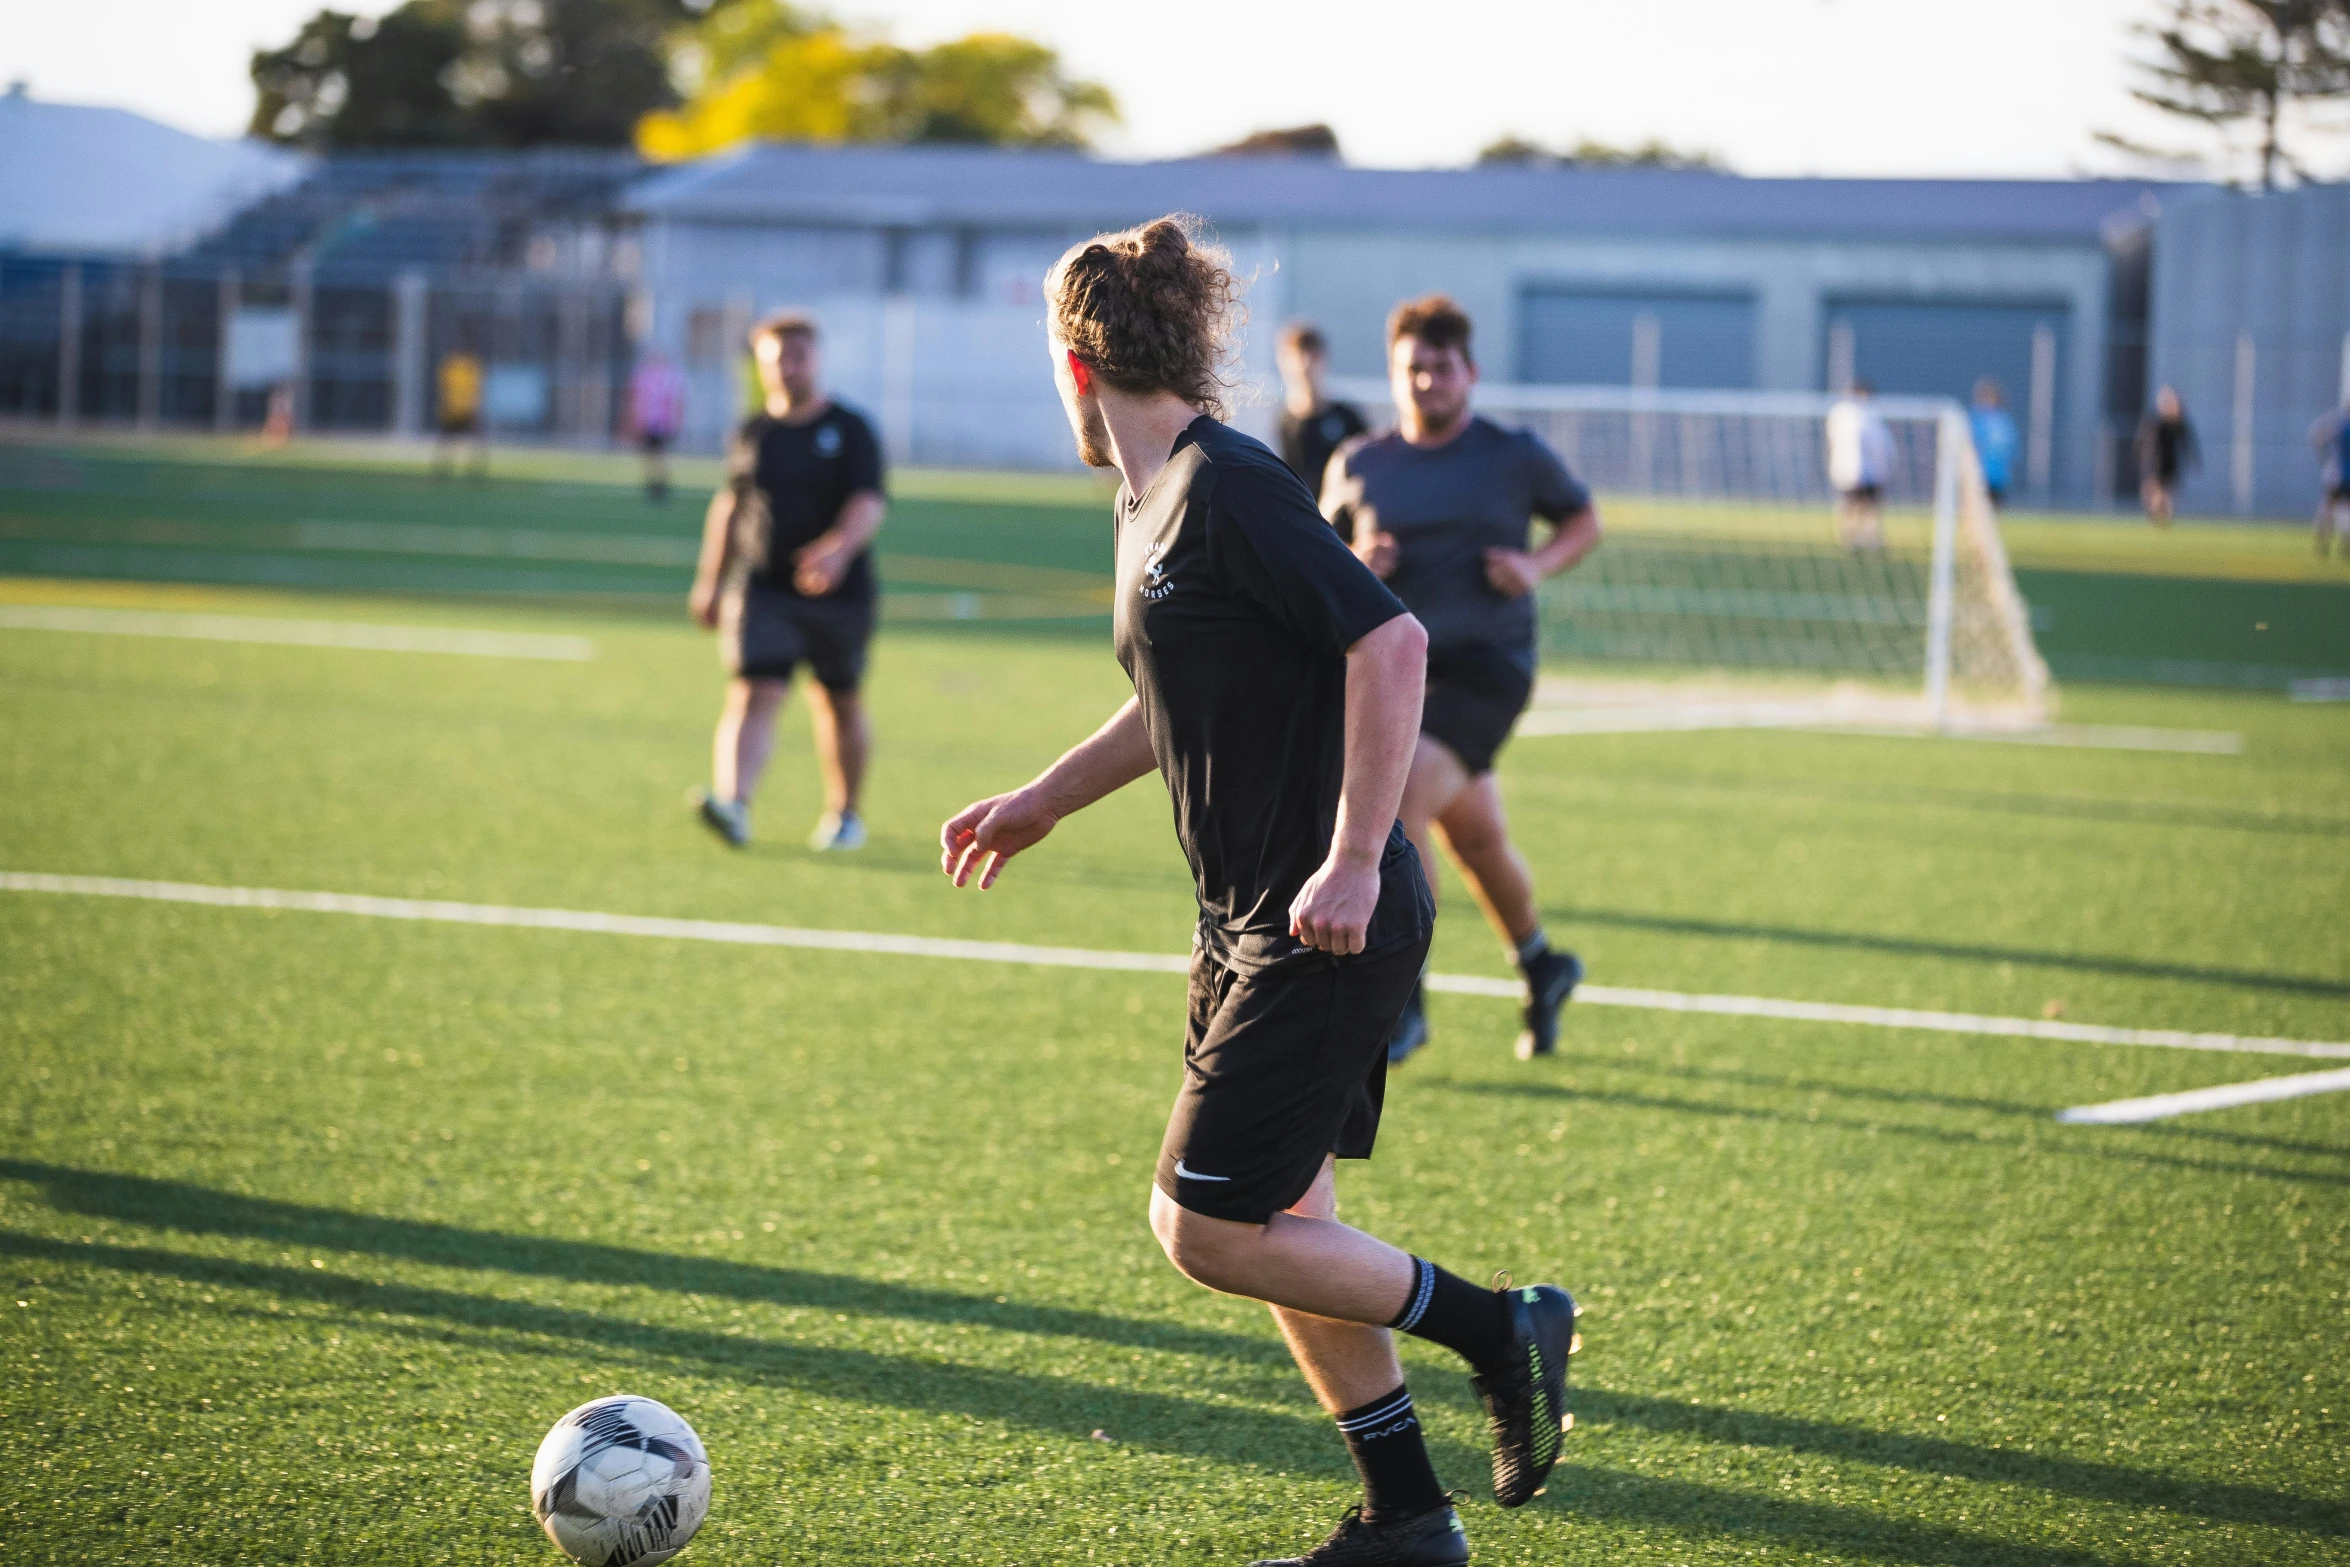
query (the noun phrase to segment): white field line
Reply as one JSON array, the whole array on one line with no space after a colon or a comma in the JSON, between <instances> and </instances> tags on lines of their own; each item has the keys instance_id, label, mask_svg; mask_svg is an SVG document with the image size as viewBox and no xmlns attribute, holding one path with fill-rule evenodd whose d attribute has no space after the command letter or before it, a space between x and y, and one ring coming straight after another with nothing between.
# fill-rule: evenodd
<instances>
[{"instance_id":1,"label":"white field line","mask_svg":"<svg viewBox=\"0 0 2350 1567\"><path fill-rule=\"evenodd\" d=\"M2137 1124L2187 1114L2332 1092L2350 1091L2350 1068L2286 1076L2071 1108L2058 1113L2056 1120L2070 1124L2115 1125Z\"/></svg>"},{"instance_id":2,"label":"white field line","mask_svg":"<svg viewBox=\"0 0 2350 1567\"><path fill-rule=\"evenodd\" d=\"M592 661L596 649L592 639L574 636L478 631L359 622L299 620L205 614L0 604L0 629L120 635L386 651L565 661Z\"/></svg>"},{"instance_id":3,"label":"white field line","mask_svg":"<svg viewBox=\"0 0 2350 1567\"><path fill-rule=\"evenodd\" d=\"M103 896L218 906L348 914L388 918L1087 969L1169 973L1187 973L1190 959L1182 956L563 910L97 877L0 871L0 891ZM2033 1019L1585 985L1575 992L1583 1004L2072 1042L2350 1059L2350 1044L2174 1031L2119 1028ZM1515 981L1475 976L1429 975L1428 988L1453 993L1514 999L1521 993Z\"/></svg>"},{"instance_id":4,"label":"white field line","mask_svg":"<svg viewBox=\"0 0 2350 1567\"><path fill-rule=\"evenodd\" d=\"M1925 724L1841 716L1836 706L1798 699L1786 701L1664 703L1653 705L1530 709L1514 729L1518 738L1606 734L1673 733L1746 729L1775 729L1888 738L1940 738L2060 747L2235 755L2244 749L2240 733L2127 726L2050 724L2024 728L1954 726L1939 730Z\"/></svg>"}]
</instances>

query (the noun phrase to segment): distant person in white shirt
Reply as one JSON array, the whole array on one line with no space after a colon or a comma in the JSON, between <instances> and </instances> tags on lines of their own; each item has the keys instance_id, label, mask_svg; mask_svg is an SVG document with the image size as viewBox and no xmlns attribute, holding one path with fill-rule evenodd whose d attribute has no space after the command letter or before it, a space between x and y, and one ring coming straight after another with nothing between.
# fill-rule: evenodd
<instances>
[{"instance_id":1,"label":"distant person in white shirt","mask_svg":"<svg viewBox=\"0 0 2350 1567\"><path fill-rule=\"evenodd\" d=\"M1829 480L1839 495L1837 517L1840 540L1848 550L1877 552L1883 549L1882 494L1893 470L1894 448L1889 426L1873 406L1873 387L1863 379L1853 381L1845 397L1832 406L1826 420L1826 461Z\"/></svg>"}]
</instances>

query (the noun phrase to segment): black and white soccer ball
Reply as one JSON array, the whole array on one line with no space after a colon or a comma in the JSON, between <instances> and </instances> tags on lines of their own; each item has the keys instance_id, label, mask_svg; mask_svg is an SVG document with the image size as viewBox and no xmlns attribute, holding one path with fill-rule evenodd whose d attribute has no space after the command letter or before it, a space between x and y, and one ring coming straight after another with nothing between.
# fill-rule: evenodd
<instances>
[{"instance_id":1,"label":"black and white soccer ball","mask_svg":"<svg viewBox=\"0 0 2350 1567\"><path fill-rule=\"evenodd\" d=\"M689 1424L668 1407L650 1398L619 1394L580 1405L558 1420L537 1449L531 1485L533 1512L552 1541L574 1561L589 1567L646 1567L666 1561L686 1545L707 1516L712 1475L703 1445Z\"/></svg>"}]
</instances>

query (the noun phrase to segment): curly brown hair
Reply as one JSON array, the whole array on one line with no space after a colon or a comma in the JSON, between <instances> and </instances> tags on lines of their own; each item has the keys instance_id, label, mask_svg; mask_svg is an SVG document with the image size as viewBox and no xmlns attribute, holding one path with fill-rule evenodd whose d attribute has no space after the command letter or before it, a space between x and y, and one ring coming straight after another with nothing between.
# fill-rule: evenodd
<instances>
[{"instance_id":1,"label":"curly brown hair","mask_svg":"<svg viewBox=\"0 0 2350 1567\"><path fill-rule=\"evenodd\" d=\"M1172 214L1133 229L1100 235L1070 248L1047 274L1045 289L1054 336L1096 374L1115 388L1132 393L1167 392L1213 416L1224 417L1229 341L1243 314L1228 252L1206 240L1202 221L1187 214Z\"/></svg>"},{"instance_id":2,"label":"curly brown hair","mask_svg":"<svg viewBox=\"0 0 2350 1567\"><path fill-rule=\"evenodd\" d=\"M1401 302L1395 307L1388 320L1387 335L1390 350L1401 339L1409 337L1432 349L1458 348L1465 364L1474 365L1471 343L1472 326L1469 316L1447 295L1437 293Z\"/></svg>"}]
</instances>

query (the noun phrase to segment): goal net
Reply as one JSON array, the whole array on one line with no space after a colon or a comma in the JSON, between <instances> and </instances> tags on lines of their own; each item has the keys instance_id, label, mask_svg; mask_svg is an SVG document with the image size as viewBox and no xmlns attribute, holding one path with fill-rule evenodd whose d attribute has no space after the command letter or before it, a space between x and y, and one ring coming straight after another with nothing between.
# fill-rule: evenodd
<instances>
[{"instance_id":1,"label":"goal net","mask_svg":"<svg viewBox=\"0 0 2350 1567\"><path fill-rule=\"evenodd\" d=\"M1476 410L1496 423L1540 435L1599 496L1606 541L1581 566L1544 584L1541 606L1544 682L1520 733L1600 732L1613 729L1841 725L1961 730L2032 727L2048 719L2054 697L2006 556L1962 410L1948 401L1884 397L1872 401L1892 439L1881 548L1849 549L1841 542L1825 452L1830 397L1813 394L1645 391L1626 387L1483 386ZM1378 423L1391 420L1385 383L1351 379L1331 386Z\"/></svg>"}]
</instances>

